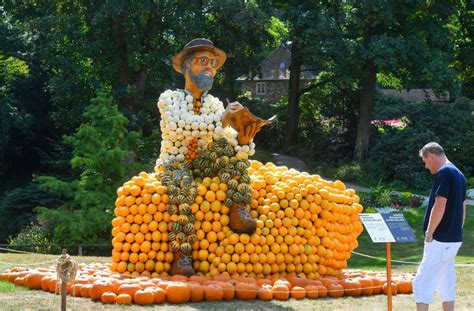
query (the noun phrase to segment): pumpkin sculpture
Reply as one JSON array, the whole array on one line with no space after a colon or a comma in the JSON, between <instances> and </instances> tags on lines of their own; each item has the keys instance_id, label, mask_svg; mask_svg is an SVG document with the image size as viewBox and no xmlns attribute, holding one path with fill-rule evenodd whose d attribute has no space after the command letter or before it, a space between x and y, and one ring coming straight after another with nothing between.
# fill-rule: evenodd
<instances>
[{"instance_id":1,"label":"pumpkin sculpture","mask_svg":"<svg viewBox=\"0 0 474 311\"><path fill-rule=\"evenodd\" d=\"M226 182L219 176L196 179L196 196L191 204L183 204L177 208L188 209L194 221L191 235L185 236L190 242L179 244L175 239L179 240L181 226L177 220L180 216L170 213L170 189L162 184L155 175L142 172L118 189L113 230L114 237L111 269L120 273L136 275L155 276L169 273L174 256L173 251L179 249L192 254L194 271L211 277L227 271L231 276L242 276L263 277L278 273L283 275L294 274L311 279L326 275L339 275L346 264L352 250L357 247L357 237L363 229L358 214L363 209L353 189L347 189L341 181L327 181L316 175L311 175L269 163L265 164L255 161L248 161L246 171L250 179L250 214L258 224L254 234L237 234L229 228L229 206L225 203L229 198L246 194L239 191L248 191L245 184L241 184L235 179ZM191 225L187 222L184 227Z\"/></svg>"},{"instance_id":2,"label":"pumpkin sculpture","mask_svg":"<svg viewBox=\"0 0 474 311\"><path fill-rule=\"evenodd\" d=\"M253 138L263 126L274 121L274 117L267 120L257 117L238 102L229 103L226 110L220 100L207 93L218 68L225 62L226 53L214 46L210 40L199 38L191 41L173 59L173 68L185 77L185 90L168 90L161 94L158 105L162 118L160 125L162 132L161 152L153 173L141 173L118 189L114 213L116 217L112 222L113 248L111 269L120 273L148 276L168 274L179 274L190 276L196 273L213 277L225 271L232 276L268 276L274 274L293 274L312 279L325 275L339 275L357 244L356 240L363 228L358 215L362 210L358 195L339 181L327 181L316 175L249 160L255 152Z\"/></svg>"}]
</instances>

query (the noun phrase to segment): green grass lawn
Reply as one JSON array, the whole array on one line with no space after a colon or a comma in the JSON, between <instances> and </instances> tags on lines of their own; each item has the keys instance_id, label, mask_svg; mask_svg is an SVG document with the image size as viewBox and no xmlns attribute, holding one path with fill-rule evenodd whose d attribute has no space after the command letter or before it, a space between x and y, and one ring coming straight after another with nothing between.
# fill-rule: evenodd
<instances>
[{"instance_id":1,"label":"green grass lawn","mask_svg":"<svg viewBox=\"0 0 474 311\"><path fill-rule=\"evenodd\" d=\"M415 262L420 262L422 258L424 241L422 226L425 213L425 209L411 209L403 212L405 217L412 228L418 240L417 242L409 243L392 243L391 248L392 260L397 260ZM463 244L456 258L456 263L474 263L474 213L470 211L474 206L468 206L466 222L464 228ZM354 251L376 257L386 258L386 243L373 243L370 238L367 232L364 230L358 239L359 247ZM354 253L348 263L348 268L384 268L386 261L362 257ZM399 263L393 262L392 265L402 265Z\"/></svg>"},{"instance_id":2,"label":"green grass lawn","mask_svg":"<svg viewBox=\"0 0 474 311\"><path fill-rule=\"evenodd\" d=\"M18 287L13 284L13 283L6 281L0 281L0 292L9 292L21 290L28 290L28 288L22 286Z\"/></svg>"}]
</instances>

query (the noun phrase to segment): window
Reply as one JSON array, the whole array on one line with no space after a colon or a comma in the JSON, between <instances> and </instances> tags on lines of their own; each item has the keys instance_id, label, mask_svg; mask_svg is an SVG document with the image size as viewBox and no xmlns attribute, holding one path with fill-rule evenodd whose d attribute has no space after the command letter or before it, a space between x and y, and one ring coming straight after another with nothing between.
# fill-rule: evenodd
<instances>
[{"instance_id":1,"label":"window","mask_svg":"<svg viewBox=\"0 0 474 311\"><path fill-rule=\"evenodd\" d=\"M256 85L256 94L258 95L262 95L266 94L266 83L264 82L257 82Z\"/></svg>"}]
</instances>

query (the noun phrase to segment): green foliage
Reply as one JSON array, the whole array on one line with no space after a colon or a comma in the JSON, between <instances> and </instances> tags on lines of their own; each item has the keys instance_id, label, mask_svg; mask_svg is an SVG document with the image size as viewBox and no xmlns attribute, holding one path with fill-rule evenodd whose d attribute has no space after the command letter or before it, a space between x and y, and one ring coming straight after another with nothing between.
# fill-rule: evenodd
<instances>
[{"instance_id":1,"label":"green foliage","mask_svg":"<svg viewBox=\"0 0 474 311\"><path fill-rule=\"evenodd\" d=\"M388 188L380 184L371 189L371 191L367 192L363 192L359 193L361 199L361 203L364 208L364 212L375 212L376 209L385 209L389 208L399 210L414 208L420 208L424 199L422 196L417 195L410 192L398 192L392 191Z\"/></svg>"},{"instance_id":2,"label":"green foliage","mask_svg":"<svg viewBox=\"0 0 474 311\"><path fill-rule=\"evenodd\" d=\"M471 56L474 55L474 46L473 42L474 34L474 13L472 0L463 0L461 1L457 1L457 8L456 13L449 26L455 33L452 40L455 42L455 59L453 65L457 72L457 77L460 82L461 80L461 95L474 97L474 58Z\"/></svg>"},{"instance_id":3,"label":"green foliage","mask_svg":"<svg viewBox=\"0 0 474 311\"><path fill-rule=\"evenodd\" d=\"M101 90L87 108L83 116L85 121L73 135L65 137L65 141L73 147L73 157L71 161L71 167L79 172L79 180L66 181L50 176L38 176L35 180L41 184L41 188L63 198L63 203L56 208L46 207L38 207L39 217L53 234L53 241L64 243L74 243L86 240L92 242L105 241L109 239L109 234L110 221L113 216L113 205L116 189L136 168L133 149L139 137L138 132L128 132L126 126L128 121L118 110L110 95Z\"/></svg>"},{"instance_id":4,"label":"green foliage","mask_svg":"<svg viewBox=\"0 0 474 311\"><path fill-rule=\"evenodd\" d=\"M14 235L21 229L26 227L36 220L36 214L33 209L38 206L51 206L59 204L60 202L58 197L50 194L41 189L37 183L31 182L25 185L17 187L5 193L0 199L0 243L5 243L8 237Z\"/></svg>"},{"instance_id":5,"label":"green foliage","mask_svg":"<svg viewBox=\"0 0 474 311\"><path fill-rule=\"evenodd\" d=\"M222 98L235 98L238 93L236 78L254 72L260 62L267 54L284 40L287 30L284 23L276 17L272 16L253 1L231 0L209 0L202 2L203 22L203 31L214 43L218 47L227 52L227 60L217 77L217 83L211 92ZM201 38L201 33L197 32Z\"/></svg>"},{"instance_id":6,"label":"green foliage","mask_svg":"<svg viewBox=\"0 0 474 311\"><path fill-rule=\"evenodd\" d=\"M14 248L15 250L32 251L36 253L50 253L50 246L34 246L33 248L28 246L22 246L25 245L39 244L37 245L46 244L50 244L51 242L48 238L46 232L43 227L33 224L32 225L23 229L14 237L9 239L8 243L12 246L18 246Z\"/></svg>"},{"instance_id":7,"label":"green foliage","mask_svg":"<svg viewBox=\"0 0 474 311\"><path fill-rule=\"evenodd\" d=\"M28 77L29 67L25 62L11 56L7 57L0 54L0 102L2 103L0 106L0 176L2 176L7 170L13 157L18 156L12 154L12 146L16 144L13 140L22 134L28 136L31 129L31 115L26 114L18 108L18 103L14 96L14 92L20 78Z\"/></svg>"},{"instance_id":8,"label":"green foliage","mask_svg":"<svg viewBox=\"0 0 474 311\"><path fill-rule=\"evenodd\" d=\"M339 165L337 170L334 176L336 179L349 182L354 181L360 181L361 180L363 175L362 166L360 163L356 162L351 162L351 163Z\"/></svg>"},{"instance_id":9,"label":"green foliage","mask_svg":"<svg viewBox=\"0 0 474 311\"><path fill-rule=\"evenodd\" d=\"M423 103L405 103L399 106L388 106L389 113L379 112L389 118L393 111L405 116L409 123L404 130L390 130L378 136L371 151L371 159L380 165L387 174L386 179L399 180L407 185L416 189L427 189L431 182L431 178L420 159L417 151L430 141L436 141L442 145L449 159L459 167L467 177L474 173L474 160L471 155L474 151L474 119L464 105L425 102Z\"/></svg>"}]
</instances>

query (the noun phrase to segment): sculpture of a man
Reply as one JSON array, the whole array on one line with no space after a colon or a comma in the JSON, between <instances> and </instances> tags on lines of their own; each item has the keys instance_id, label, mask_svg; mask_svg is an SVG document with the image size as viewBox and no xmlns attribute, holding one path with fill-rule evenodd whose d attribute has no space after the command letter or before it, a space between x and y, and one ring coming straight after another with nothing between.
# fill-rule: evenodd
<instances>
[{"instance_id":1,"label":"sculpture of a man","mask_svg":"<svg viewBox=\"0 0 474 311\"><path fill-rule=\"evenodd\" d=\"M262 126L255 122L248 122L239 128L223 127L222 121L224 115L234 110L237 103L229 104L226 111L221 100L207 93L211 88L217 71L226 61L226 53L213 45L212 41L199 37L190 41L173 59L173 66L176 71L183 74L185 79L185 90L168 90L161 94L158 104L162 119L161 123L162 139L160 154L155 171L161 173L162 181L167 184L170 192L170 214L176 215L170 236L170 244L176 256L171 267L171 274L192 275L194 271L192 265L191 250L189 246L195 240L193 226L194 218L187 205L191 204L196 193L191 184L200 168L207 175L212 170L202 164L206 155L213 159L217 156L217 151L206 151L212 143L216 141L216 149L225 150L230 157L222 156L221 164L225 165L229 157L243 162L256 151L252 139ZM256 228L256 222L250 215L247 209L246 199L239 200L239 193L229 207L230 228L236 233L253 233ZM244 184L250 185L249 175L242 177L238 183L234 180L235 186L247 189ZM222 179L227 180L240 178L221 170ZM229 167L234 168L234 164L245 168L245 162L240 163L230 163ZM217 168L213 166L215 174Z\"/></svg>"}]
</instances>

